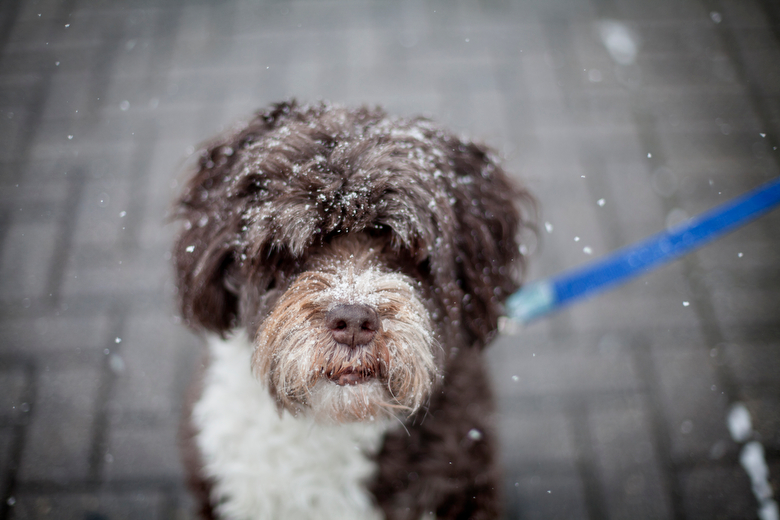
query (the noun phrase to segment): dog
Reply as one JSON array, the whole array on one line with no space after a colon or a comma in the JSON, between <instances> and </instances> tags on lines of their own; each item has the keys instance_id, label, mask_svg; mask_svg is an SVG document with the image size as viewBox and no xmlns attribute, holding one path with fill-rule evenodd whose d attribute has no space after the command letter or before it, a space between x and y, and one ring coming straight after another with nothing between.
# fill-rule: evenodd
<instances>
[{"instance_id":1,"label":"dog","mask_svg":"<svg viewBox=\"0 0 780 520\"><path fill-rule=\"evenodd\" d=\"M493 423L494 405L482 351L495 334L504 299L518 289L526 261L517 241L519 232L532 224L533 197L510 180L489 148L456 136L425 118L391 117L379 108L349 108L329 103L299 104L293 100L275 104L205 146L176 206L175 215L183 224L173 252L182 317L189 326L208 335L208 358L192 393L181 434L186 472L203 518L244 519L493 519L501 514L500 476Z\"/></svg>"}]
</instances>

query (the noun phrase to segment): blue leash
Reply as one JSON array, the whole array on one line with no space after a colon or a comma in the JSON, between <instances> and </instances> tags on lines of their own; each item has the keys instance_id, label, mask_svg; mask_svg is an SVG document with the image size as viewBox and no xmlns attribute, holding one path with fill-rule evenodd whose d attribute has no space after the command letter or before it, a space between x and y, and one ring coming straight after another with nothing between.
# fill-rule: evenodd
<instances>
[{"instance_id":1,"label":"blue leash","mask_svg":"<svg viewBox=\"0 0 780 520\"><path fill-rule=\"evenodd\" d=\"M505 305L508 317L526 323L584 297L604 291L611 287L647 272L654 268L671 261L767 213L780 203L780 177L748 193L714 208L674 227L616 251L599 260L528 285L508 298Z\"/></svg>"}]
</instances>

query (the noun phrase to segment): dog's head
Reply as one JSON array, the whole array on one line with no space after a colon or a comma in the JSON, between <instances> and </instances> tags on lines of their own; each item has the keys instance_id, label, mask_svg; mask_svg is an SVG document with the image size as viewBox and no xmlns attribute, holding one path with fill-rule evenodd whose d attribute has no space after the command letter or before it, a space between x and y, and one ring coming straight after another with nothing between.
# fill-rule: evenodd
<instances>
[{"instance_id":1,"label":"dog's head","mask_svg":"<svg viewBox=\"0 0 780 520\"><path fill-rule=\"evenodd\" d=\"M361 420L399 411L411 413L423 406L440 378L448 356L458 348L482 348L496 327L503 300L517 289L524 262L516 238L522 222L518 207L532 207L530 196L512 185L487 148L455 137L425 119L393 119L378 109L349 109L324 103L302 107L293 102L274 105L244 126L207 145L176 209L185 226L174 248L182 313L191 326L221 333L243 326L256 344L252 367L281 405L295 413L309 410L319 417L337 421Z\"/></svg>"}]
</instances>

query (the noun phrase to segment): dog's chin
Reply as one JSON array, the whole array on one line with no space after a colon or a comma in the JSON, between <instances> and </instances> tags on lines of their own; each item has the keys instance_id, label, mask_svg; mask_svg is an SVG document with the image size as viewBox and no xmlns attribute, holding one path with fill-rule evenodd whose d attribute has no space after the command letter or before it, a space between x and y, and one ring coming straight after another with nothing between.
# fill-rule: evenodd
<instances>
[{"instance_id":1,"label":"dog's chin","mask_svg":"<svg viewBox=\"0 0 780 520\"><path fill-rule=\"evenodd\" d=\"M345 382L344 375L337 382L330 379L321 379L310 389L310 398L306 406L301 411L306 415L313 417L317 422L325 424L341 424L345 423L383 421L393 417L400 413L408 410L395 402L385 384L374 378L365 379L355 375L358 379L348 378Z\"/></svg>"}]
</instances>

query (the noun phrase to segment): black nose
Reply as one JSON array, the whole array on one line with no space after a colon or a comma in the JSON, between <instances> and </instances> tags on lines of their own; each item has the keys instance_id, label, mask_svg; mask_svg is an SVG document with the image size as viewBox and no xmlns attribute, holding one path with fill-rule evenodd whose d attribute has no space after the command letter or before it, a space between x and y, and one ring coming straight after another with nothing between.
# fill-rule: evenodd
<instances>
[{"instance_id":1,"label":"black nose","mask_svg":"<svg viewBox=\"0 0 780 520\"><path fill-rule=\"evenodd\" d=\"M380 324L379 318L376 312L370 306L359 304L346 304L336 306L326 314L326 325L331 331L332 335L336 342L352 347L367 345L375 336Z\"/></svg>"}]
</instances>

